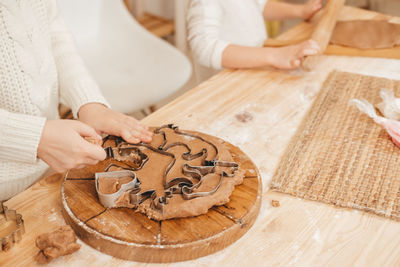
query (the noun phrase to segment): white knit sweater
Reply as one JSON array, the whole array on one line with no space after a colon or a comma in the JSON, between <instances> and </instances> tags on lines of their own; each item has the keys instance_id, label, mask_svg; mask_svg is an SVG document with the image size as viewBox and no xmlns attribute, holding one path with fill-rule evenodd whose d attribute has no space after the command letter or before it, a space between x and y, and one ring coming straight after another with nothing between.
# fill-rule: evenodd
<instances>
[{"instance_id":1,"label":"white knit sweater","mask_svg":"<svg viewBox=\"0 0 400 267\"><path fill-rule=\"evenodd\" d=\"M226 47L231 44L254 47L258 47L262 46L267 37L263 15L263 11L267 0L191 0L187 16L188 30L188 40L190 44L195 61L200 65L197 69L200 73L200 79L204 80L217 71L221 69L222 54Z\"/></svg>"},{"instance_id":2,"label":"white knit sweater","mask_svg":"<svg viewBox=\"0 0 400 267\"><path fill-rule=\"evenodd\" d=\"M44 124L47 119L58 119L58 105L60 100L72 108L74 116L83 104L91 102L99 102L107 105L96 84L88 73L81 59L77 54L73 40L65 26L57 8L56 0L0 0L0 200L8 199L32 184L45 172L48 167L45 163L37 159L36 153Z\"/></svg>"}]
</instances>

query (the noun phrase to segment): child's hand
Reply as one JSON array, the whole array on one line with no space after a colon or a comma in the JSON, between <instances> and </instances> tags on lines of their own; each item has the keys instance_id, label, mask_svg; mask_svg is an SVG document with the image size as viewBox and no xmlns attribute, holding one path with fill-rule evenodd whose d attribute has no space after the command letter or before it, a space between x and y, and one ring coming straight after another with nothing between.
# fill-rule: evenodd
<instances>
[{"instance_id":1,"label":"child's hand","mask_svg":"<svg viewBox=\"0 0 400 267\"><path fill-rule=\"evenodd\" d=\"M270 65L276 68L289 70L290 69L295 69L300 67L303 59L308 56L315 55L319 53L320 49L319 45L313 40L307 41L296 45L278 48L273 48L275 52L271 53Z\"/></svg>"},{"instance_id":2,"label":"child's hand","mask_svg":"<svg viewBox=\"0 0 400 267\"><path fill-rule=\"evenodd\" d=\"M302 18L306 20L310 19L312 16L322 8L322 0L309 0L307 3L302 6Z\"/></svg>"},{"instance_id":3,"label":"child's hand","mask_svg":"<svg viewBox=\"0 0 400 267\"><path fill-rule=\"evenodd\" d=\"M143 125L138 121L134 118L112 110L99 103L89 103L81 107L79 111L79 120L89 125L94 128L97 132L102 133L113 135L120 136L128 142L132 143L147 142L151 142L152 138L152 133L148 129L148 127Z\"/></svg>"},{"instance_id":4,"label":"child's hand","mask_svg":"<svg viewBox=\"0 0 400 267\"><path fill-rule=\"evenodd\" d=\"M101 136L99 136L93 128L81 122L72 120L48 120L45 124L37 151L37 156L49 165L54 170L57 172L63 172L75 168L82 168L88 165L94 165L106 158L106 154L104 150L101 146L95 145L85 140L83 137L88 137L92 139L101 140Z\"/></svg>"}]
</instances>

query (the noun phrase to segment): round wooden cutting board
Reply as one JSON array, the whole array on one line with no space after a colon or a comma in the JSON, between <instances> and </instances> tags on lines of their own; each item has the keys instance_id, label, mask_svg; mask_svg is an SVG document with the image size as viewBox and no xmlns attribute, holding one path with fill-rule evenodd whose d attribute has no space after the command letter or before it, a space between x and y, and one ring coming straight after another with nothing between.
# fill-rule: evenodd
<instances>
[{"instance_id":1,"label":"round wooden cutting board","mask_svg":"<svg viewBox=\"0 0 400 267\"><path fill-rule=\"evenodd\" d=\"M63 216L82 240L94 248L100 251L118 258L129 260L144 262L161 263L183 261L197 258L211 254L224 248L233 243L248 231L255 221L260 209L262 193L261 177L254 163L238 148L224 141L226 146L231 152L234 159L246 172L243 184L236 186L230 198L230 202L222 206L216 206L210 209L207 214L193 217L156 221L149 219L144 215L127 208L121 208L105 209L98 200L95 187L94 173L103 171L103 169L114 160L108 160L82 170L74 170L69 172L62 186Z\"/></svg>"}]
</instances>

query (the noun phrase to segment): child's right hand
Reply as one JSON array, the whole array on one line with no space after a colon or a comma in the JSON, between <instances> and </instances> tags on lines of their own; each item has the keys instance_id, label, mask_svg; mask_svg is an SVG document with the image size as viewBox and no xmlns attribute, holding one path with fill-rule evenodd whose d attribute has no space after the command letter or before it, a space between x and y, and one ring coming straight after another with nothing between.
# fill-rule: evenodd
<instances>
[{"instance_id":1,"label":"child's right hand","mask_svg":"<svg viewBox=\"0 0 400 267\"><path fill-rule=\"evenodd\" d=\"M57 172L63 172L75 168L82 168L88 165L94 165L106 158L106 154L104 150L101 146L93 144L85 140L84 136L92 139L101 140L101 136L99 136L93 128L81 122L73 120L48 120L44 126L40 142L37 151L37 156L49 165L53 169Z\"/></svg>"},{"instance_id":2,"label":"child's right hand","mask_svg":"<svg viewBox=\"0 0 400 267\"><path fill-rule=\"evenodd\" d=\"M286 70L295 69L300 67L304 58L308 56L315 55L319 53L320 49L319 45L313 40L309 40L302 43L295 45L285 47L277 48L272 48L275 50L271 54L270 65L276 68Z\"/></svg>"}]
</instances>

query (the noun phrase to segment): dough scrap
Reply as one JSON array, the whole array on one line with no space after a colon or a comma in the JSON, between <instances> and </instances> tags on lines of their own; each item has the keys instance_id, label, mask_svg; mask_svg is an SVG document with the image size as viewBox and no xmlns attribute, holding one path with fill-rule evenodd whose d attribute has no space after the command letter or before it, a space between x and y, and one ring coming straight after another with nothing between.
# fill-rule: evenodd
<instances>
[{"instance_id":1,"label":"dough scrap","mask_svg":"<svg viewBox=\"0 0 400 267\"><path fill-rule=\"evenodd\" d=\"M183 173L183 167L186 163L192 166L204 166L203 158L199 157L192 159L184 159L183 155L190 149L192 155L199 153L205 148L207 151L206 161L211 161L216 160L226 162L234 162L231 154L224 144L219 139L198 133L183 131L179 132L195 135L209 142L205 142L200 139L186 135L177 134L174 129L168 128L161 129L165 134L165 140L162 133L158 133L154 130L153 141L149 144L153 149L140 144L135 145L141 152L148 156L148 160L143 164L142 168L136 170L132 169L136 174L141 183L140 186L140 192L155 190L157 198L165 196L166 189L163 183L164 174L170 165L171 167L166 177L166 183L176 178L181 177L191 180L196 185L199 181ZM204 192L209 192L216 188L218 189L213 193L205 196L188 199L184 199L181 194L172 194L172 197L167 198L167 203L163 207L163 211L157 210L152 205L152 199L148 199L138 205L131 204L129 192L124 193L116 202L117 207L137 208L137 211L145 214L150 218L156 220L164 220L174 218L196 216L207 213L210 208L216 205L222 205L227 203L235 187L243 182L244 172L240 168L232 173L232 167L226 167L216 166L214 172L204 175L201 179L202 182L199 187L193 190L193 193ZM167 152L174 155L175 159L174 165L172 157L159 152L161 147L163 147L162 152ZM225 177L221 176L223 171L233 176L231 177ZM108 169L114 171L123 169L115 166ZM112 142L106 142L106 146L113 146ZM219 188L217 187L221 178L222 179Z\"/></svg>"},{"instance_id":2,"label":"dough scrap","mask_svg":"<svg viewBox=\"0 0 400 267\"><path fill-rule=\"evenodd\" d=\"M250 113L246 111L239 113L235 115L235 117L239 122L246 123L253 120L253 115Z\"/></svg>"},{"instance_id":3,"label":"dough scrap","mask_svg":"<svg viewBox=\"0 0 400 267\"><path fill-rule=\"evenodd\" d=\"M80 249L81 245L76 243L77 242L77 238L74 232L70 226L66 225L62 226L53 232L39 235L36 239L36 245L40 250L34 259L40 264L44 264L48 263L54 259L66 255L71 254L75 252Z\"/></svg>"},{"instance_id":4,"label":"dough scrap","mask_svg":"<svg viewBox=\"0 0 400 267\"><path fill-rule=\"evenodd\" d=\"M280 207L280 202L277 200L272 200L271 203L272 206L275 207Z\"/></svg>"},{"instance_id":5,"label":"dough scrap","mask_svg":"<svg viewBox=\"0 0 400 267\"><path fill-rule=\"evenodd\" d=\"M351 21L340 21L337 23L331 39L332 44L361 49L375 49L392 48L400 44L400 24L390 23L385 20L355 20Z\"/></svg>"}]
</instances>

